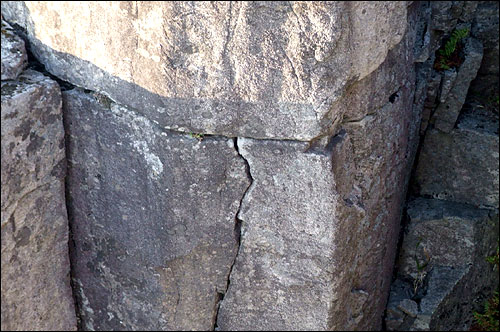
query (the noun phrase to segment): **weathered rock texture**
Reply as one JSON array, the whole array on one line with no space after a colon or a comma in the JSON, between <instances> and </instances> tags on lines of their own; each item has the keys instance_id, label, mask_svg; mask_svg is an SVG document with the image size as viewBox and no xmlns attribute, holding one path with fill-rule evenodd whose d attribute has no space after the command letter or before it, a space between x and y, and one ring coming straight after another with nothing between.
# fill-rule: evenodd
<instances>
[{"instance_id":1,"label":"weathered rock texture","mask_svg":"<svg viewBox=\"0 0 500 332\"><path fill-rule=\"evenodd\" d=\"M249 139L241 140L240 153L249 162L253 183L243 201L240 216L242 220L242 242L230 280L228 293L222 302L217 324L222 330L263 329L287 330L306 329L313 330L338 329L377 329L381 327L381 318L389 286L389 276L392 269L400 215L400 208L405 195L399 189L405 187L408 171L415 150L419 112L413 107L415 76L413 64L413 49L415 42L415 7L410 7L409 25L405 38L389 53L387 58L376 71L350 87L334 107L346 113L339 133L323 144L316 142L311 143L266 141Z\"/></svg>"},{"instance_id":2,"label":"weathered rock texture","mask_svg":"<svg viewBox=\"0 0 500 332\"><path fill-rule=\"evenodd\" d=\"M68 183L69 205L74 243L73 256L73 276L84 329L109 330L172 330L180 329L208 330L213 327L219 295L226 292L227 278L236 255L239 234L236 217L242 197L249 184L245 163L235 149L233 139L208 137L201 141L189 136L162 130L156 124L115 103L100 103L91 95L75 90L63 92L65 122L68 138Z\"/></svg>"},{"instance_id":3,"label":"weathered rock texture","mask_svg":"<svg viewBox=\"0 0 500 332\"><path fill-rule=\"evenodd\" d=\"M2 2L2 13L6 19L25 27L34 53L50 72L77 85L102 92L120 103L134 107L163 126L182 131L245 137L308 140L332 132L332 126L342 115L331 105L353 81L362 79L375 70L385 59L389 50L401 41L407 25L407 6L406 2L273 2L246 3L241 2L13 2Z\"/></svg>"},{"instance_id":4,"label":"weathered rock texture","mask_svg":"<svg viewBox=\"0 0 500 332\"><path fill-rule=\"evenodd\" d=\"M468 330L472 322L472 312L478 310L485 298L498 284L498 270L494 271L485 258L495 253L498 243L498 212L478 209L469 205L433 199L419 198L409 203L408 210L409 223L398 262L398 278L392 285L387 311L386 323L388 330L429 330L433 331L452 330Z\"/></svg>"},{"instance_id":5,"label":"weathered rock texture","mask_svg":"<svg viewBox=\"0 0 500 332\"><path fill-rule=\"evenodd\" d=\"M24 41L14 33L10 25L2 19L1 24L1 80L9 80L16 79L17 77L22 71L27 64L27 56Z\"/></svg>"},{"instance_id":6,"label":"weathered rock texture","mask_svg":"<svg viewBox=\"0 0 500 332\"><path fill-rule=\"evenodd\" d=\"M410 144L401 131L407 131L412 109L405 108L411 95L401 91L399 97L359 121L346 123L345 128L323 148L311 147L305 142L283 142L266 140L238 139L239 152L248 161L253 182L243 202L239 216L242 221L242 242L230 281L230 286L219 311L218 326L223 330L265 329L286 330L372 329L380 326L384 302L379 300L387 295L403 195L398 190L405 185L405 173L410 155L405 155ZM386 167L389 160L394 167ZM386 145L378 144L383 139Z\"/></svg>"},{"instance_id":7,"label":"weathered rock texture","mask_svg":"<svg viewBox=\"0 0 500 332\"><path fill-rule=\"evenodd\" d=\"M439 104L436 109L432 120L431 121L438 130L449 133L454 127L466 98L470 83L476 76L482 60L483 52L483 46L479 40L473 38L469 38L465 41L464 52L463 50L464 61L456 71L452 69L444 72L441 91L439 99Z\"/></svg>"},{"instance_id":8,"label":"weathered rock texture","mask_svg":"<svg viewBox=\"0 0 500 332\"><path fill-rule=\"evenodd\" d=\"M431 36L427 25L433 13L428 4L416 2L215 2L82 2L78 3L2 2L2 15L25 29L32 53L54 74L81 87L101 92L114 100L78 89L63 93L68 153L68 202L74 241L72 252L74 285L83 329L247 329L380 330L394 261L402 205L418 139L419 121L438 37Z\"/></svg>"},{"instance_id":9,"label":"weathered rock texture","mask_svg":"<svg viewBox=\"0 0 500 332\"><path fill-rule=\"evenodd\" d=\"M470 91L472 95L476 95L479 98L491 98L498 97L499 93L499 31L499 5L498 1L478 1L477 7L473 17L471 33L477 38L480 39L484 46L484 54L482 63L478 73L478 77L472 82Z\"/></svg>"},{"instance_id":10,"label":"weathered rock texture","mask_svg":"<svg viewBox=\"0 0 500 332\"><path fill-rule=\"evenodd\" d=\"M419 194L426 195L441 199L467 203L477 206L488 206L498 208L499 204L499 152L498 117L493 114L483 114L480 109L475 109L463 114L458 124L458 128L454 129L448 134L435 129L429 129L426 134L419 159L415 177L415 183Z\"/></svg>"},{"instance_id":11,"label":"weathered rock texture","mask_svg":"<svg viewBox=\"0 0 500 332\"><path fill-rule=\"evenodd\" d=\"M68 254L68 226L64 190L64 179L66 168L60 90L56 82L37 72L28 69L15 80L2 81L1 86L1 263L1 330L76 330L76 319L69 275L70 265ZM2 36L2 55L4 45Z\"/></svg>"},{"instance_id":12,"label":"weathered rock texture","mask_svg":"<svg viewBox=\"0 0 500 332\"><path fill-rule=\"evenodd\" d=\"M470 84L487 60L482 54L487 52L488 39L495 38L479 32L487 30L479 21L481 16L489 26L497 17L490 20L476 10L494 7L491 2L476 3L467 1L445 2L438 1L430 4L431 15L426 29L429 34L430 56L417 70L416 100L423 100L422 121L420 131L422 142L407 210L406 226L387 308L385 320L387 330L469 330L473 317L473 312L481 309L484 302L498 284L498 269L494 270L484 258L494 253L498 243L499 156L498 151L498 114L477 107L469 102L464 103ZM439 71L427 65L435 62L435 56L431 54L440 47L453 30L468 26L472 37L467 38L459 55L463 57L463 62L455 68ZM418 84L426 80L428 85ZM496 64L498 72L498 54Z\"/></svg>"}]
</instances>

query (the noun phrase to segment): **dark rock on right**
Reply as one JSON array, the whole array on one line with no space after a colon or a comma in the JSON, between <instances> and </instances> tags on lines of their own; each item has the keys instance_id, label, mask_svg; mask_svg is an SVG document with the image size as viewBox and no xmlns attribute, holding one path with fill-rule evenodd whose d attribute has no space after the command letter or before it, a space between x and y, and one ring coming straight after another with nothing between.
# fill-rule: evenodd
<instances>
[{"instance_id":1,"label":"dark rock on right","mask_svg":"<svg viewBox=\"0 0 500 332\"><path fill-rule=\"evenodd\" d=\"M432 330L469 330L474 322L474 313L479 311L497 288L499 280L498 268L488 262L486 258L497 253L499 225L498 215L499 199L499 127L498 104L496 112L491 106L491 96L498 96L498 3L489 1L473 2L449 2L440 1L431 3L432 17L429 26L432 45L437 57L450 37L456 30L467 28L470 34L467 38L459 42L461 61L454 66L441 67L437 59L428 80L420 130L421 142L407 205L401 244L390 293L385 320L387 330L427 331Z\"/></svg>"},{"instance_id":2,"label":"dark rock on right","mask_svg":"<svg viewBox=\"0 0 500 332\"><path fill-rule=\"evenodd\" d=\"M435 129L427 130L418 162L415 180L417 191L420 195L431 196L435 198L467 203L477 206L486 206L498 208L499 204L499 152L498 117L493 114L487 114L476 109L463 114L458 122L457 127L448 134Z\"/></svg>"},{"instance_id":3,"label":"dark rock on right","mask_svg":"<svg viewBox=\"0 0 500 332\"><path fill-rule=\"evenodd\" d=\"M483 302L477 300L486 298L498 283L498 270L494 270L484 257L494 254L498 242L498 212L484 209L478 209L469 205L433 199L419 198L409 203L408 210L409 223L398 261L398 277L392 285L387 311L386 326L388 330L410 330L414 331L437 330L468 330L472 322L472 313Z\"/></svg>"}]
</instances>

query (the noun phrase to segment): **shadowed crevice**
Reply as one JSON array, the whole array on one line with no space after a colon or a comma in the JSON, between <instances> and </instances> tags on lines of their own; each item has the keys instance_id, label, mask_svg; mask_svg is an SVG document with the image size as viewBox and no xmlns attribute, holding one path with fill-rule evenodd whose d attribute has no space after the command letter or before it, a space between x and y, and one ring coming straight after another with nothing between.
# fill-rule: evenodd
<instances>
[{"instance_id":1,"label":"shadowed crevice","mask_svg":"<svg viewBox=\"0 0 500 332\"><path fill-rule=\"evenodd\" d=\"M217 292L218 298L215 305L216 308L215 313L213 329L211 330L218 330L218 324L217 322L220 306L228 290L230 285L231 275L238 256L240 252L241 244L241 230L243 221L238 217L244 200L246 196L254 181L250 171L250 166L248 162L239 151L238 143L238 139L236 136L233 140L235 149L239 156L245 163L245 167L247 176L250 182L248 186L245 190L243 194L237 211L235 217L235 222L234 231L235 239L237 243L237 249L236 254L230 267L227 279L226 289L223 293Z\"/></svg>"}]
</instances>

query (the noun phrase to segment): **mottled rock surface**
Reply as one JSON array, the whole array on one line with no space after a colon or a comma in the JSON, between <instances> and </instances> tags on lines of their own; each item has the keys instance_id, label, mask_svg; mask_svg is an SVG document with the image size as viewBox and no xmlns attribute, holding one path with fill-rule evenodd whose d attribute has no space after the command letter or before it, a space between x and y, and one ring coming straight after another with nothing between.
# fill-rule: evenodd
<instances>
[{"instance_id":1,"label":"mottled rock surface","mask_svg":"<svg viewBox=\"0 0 500 332\"><path fill-rule=\"evenodd\" d=\"M420 2L261 2L91 3L2 2L2 15L26 29L32 51L48 71L79 86L100 91L125 106L120 106L99 94L91 95L75 90L64 93L69 162L68 197L74 241L74 281L83 329L212 329L334 329L380 330L392 271L403 199L418 139L419 118L434 44L422 23L429 21L429 6L420 22ZM414 61L420 62L418 96L414 93L417 77ZM202 142L178 132L204 133Z\"/></svg>"},{"instance_id":2,"label":"mottled rock surface","mask_svg":"<svg viewBox=\"0 0 500 332\"><path fill-rule=\"evenodd\" d=\"M498 283L498 270L494 270L485 258L495 252L498 239L498 211L482 210L469 205L432 199L419 198L409 203L408 210L409 222L398 262L397 280L392 284L387 312L386 325L389 330L468 330L472 321L472 312L480 308L484 300Z\"/></svg>"},{"instance_id":3,"label":"mottled rock surface","mask_svg":"<svg viewBox=\"0 0 500 332\"><path fill-rule=\"evenodd\" d=\"M206 137L200 141L196 138L162 130L154 123L102 97L97 98L77 90L62 92L68 144L68 188L69 212L75 246L72 251L73 275L83 330L147 329L156 330L209 330L213 327L219 297L226 292L228 276L238 248L239 232L235 218L245 191L249 185L245 162L237 153L232 139L226 138Z\"/></svg>"},{"instance_id":4,"label":"mottled rock surface","mask_svg":"<svg viewBox=\"0 0 500 332\"><path fill-rule=\"evenodd\" d=\"M256 2L25 2L3 1L2 13L6 19L24 27L33 46L33 52L52 74L83 87L102 92L120 103L134 107L162 125L179 131L261 138L308 140L328 133L334 120L342 116L332 105L349 85L373 72L385 59L389 50L400 42L405 32L407 21L407 2Z\"/></svg>"},{"instance_id":5,"label":"mottled rock surface","mask_svg":"<svg viewBox=\"0 0 500 332\"><path fill-rule=\"evenodd\" d=\"M419 194L432 196L436 198L467 203L478 206L487 206L498 208L499 200L499 153L498 116L482 113L478 110L473 110L462 115L456 129L454 129L448 134L435 129L427 130L417 167L415 178L416 189Z\"/></svg>"},{"instance_id":6,"label":"mottled rock surface","mask_svg":"<svg viewBox=\"0 0 500 332\"><path fill-rule=\"evenodd\" d=\"M68 254L68 223L65 204L64 181L66 169L60 89L56 82L35 71L26 70L16 80L2 81L1 86L1 263L1 326L2 330L76 330L76 319L69 275L70 265Z\"/></svg>"},{"instance_id":7,"label":"mottled rock surface","mask_svg":"<svg viewBox=\"0 0 500 332\"><path fill-rule=\"evenodd\" d=\"M27 64L27 55L24 42L21 38L14 33L12 27L2 19L1 22L1 80L11 80L16 79L18 75L22 72Z\"/></svg>"}]
</instances>

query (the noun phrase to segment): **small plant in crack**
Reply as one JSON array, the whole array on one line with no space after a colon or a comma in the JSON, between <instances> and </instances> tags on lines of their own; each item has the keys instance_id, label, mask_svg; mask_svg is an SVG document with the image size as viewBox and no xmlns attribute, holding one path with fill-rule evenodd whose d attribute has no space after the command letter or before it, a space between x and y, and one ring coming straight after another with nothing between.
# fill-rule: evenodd
<instances>
[{"instance_id":1,"label":"small plant in crack","mask_svg":"<svg viewBox=\"0 0 500 332\"><path fill-rule=\"evenodd\" d=\"M484 304L484 313L480 313L476 311L473 312L475 322L473 326L474 330L483 331L498 331L499 329L500 316L499 311L499 289L498 286L495 292L494 290L493 296L487 300ZM497 246L496 254L486 257L486 261L494 266L498 274L499 262L499 246Z\"/></svg>"},{"instance_id":2,"label":"small plant in crack","mask_svg":"<svg viewBox=\"0 0 500 332\"><path fill-rule=\"evenodd\" d=\"M445 44L438 50L434 66L435 70L447 70L453 67L458 67L463 62L459 54L463 45L462 40L468 36L469 32L469 28L455 29Z\"/></svg>"},{"instance_id":3,"label":"small plant in crack","mask_svg":"<svg viewBox=\"0 0 500 332\"><path fill-rule=\"evenodd\" d=\"M428 268L430 263L432 259L429 254L425 247L422 247L422 250L425 257L425 260L421 262L418 257L417 253L419 248L422 241L420 238L416 245L415 251L414 258L417 268L417 275L415 279L413 284L414 290L414 294L417 294L418 290L422 286L429 269Z\"/></svg>"},{"instance_id":4,"label":"small plant in crack","mask_svg":"<svg viewBox=\"0 0 500 332\"><path fill-rule=\"evenodd\" d=\"M189 133L189 135L190 137L198 139L201 142L203 140L204 136L204 134L200 133Z\"/></svg>"}]
</instances>

